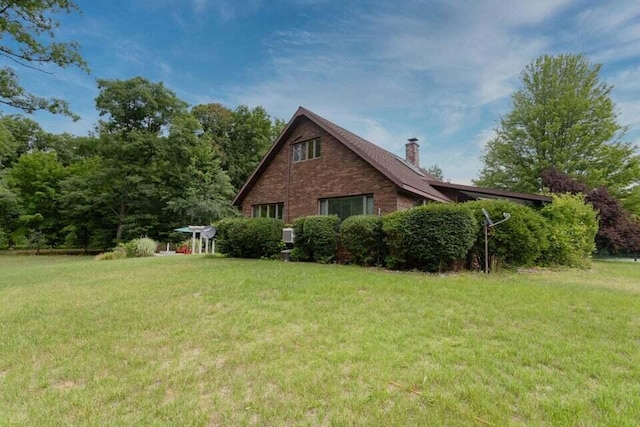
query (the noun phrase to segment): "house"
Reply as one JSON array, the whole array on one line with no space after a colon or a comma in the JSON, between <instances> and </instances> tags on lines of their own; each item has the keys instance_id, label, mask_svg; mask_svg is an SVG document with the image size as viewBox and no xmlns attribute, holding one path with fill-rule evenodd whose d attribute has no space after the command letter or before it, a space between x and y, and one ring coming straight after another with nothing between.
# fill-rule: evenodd
<instances>
[{"instance_id":1,"label":"house","mask_svg":"<svg viewBox=\"0 0 640 427\"><path fill-rule=\"evenodd\" d=\"M480 199L506 199L521 203L539 205L551 200L545 196L519 193L449 183L438 180L420 167L418 161L419 147L416 139L411 139L406 145L406 158L401 158L300 106L297 111L234 199L233 204L239 208L244 216L280 218L289 223L300 217L321 214L335 214L343 218L358 214L385 214L430 202L448 203Z\"/></svg>"}]
</instances>

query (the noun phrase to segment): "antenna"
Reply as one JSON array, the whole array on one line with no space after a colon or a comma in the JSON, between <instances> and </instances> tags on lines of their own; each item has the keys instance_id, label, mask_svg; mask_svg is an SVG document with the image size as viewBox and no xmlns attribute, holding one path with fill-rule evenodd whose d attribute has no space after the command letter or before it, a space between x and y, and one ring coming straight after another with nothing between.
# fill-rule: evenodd
<instances>
[{"instance_id":1,"label":"antenna","mask_svg":"<svg viewBox=\"0 0 640 427\"><path fill-rule=\"evenodd\" d=\"M488 261L488 229L494 227L510 219L511 218L511 214L507 212L503 212L503 219L495 223L491 218L488 212L485 208L482 208L482 211L485 218L484 223L485 247L485 274L488 274L489 270Z\"/></svg>"},{"instance_id":2,"label":"antenna","mask_svg":"<svg viewBox=\"0 0 640 427\"><path fill-rule=\"evenodd\" d=\"M482 211L485 218L485 225L492 226L493 226L494 223L490 217L490 216L488 212L485 208L482 208Z\"/></svg>"}]
</instances>

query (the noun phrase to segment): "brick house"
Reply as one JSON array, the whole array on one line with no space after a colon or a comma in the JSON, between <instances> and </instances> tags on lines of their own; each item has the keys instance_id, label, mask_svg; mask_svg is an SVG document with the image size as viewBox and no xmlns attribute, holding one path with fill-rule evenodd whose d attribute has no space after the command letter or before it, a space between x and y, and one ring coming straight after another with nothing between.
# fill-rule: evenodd
<instances>
[{"instance_id":1,"label":"brick house","mask_svg":"<svg viewBox=\"0 0 640 427\"><path fill-rule=\"evenodd\" d=\"M233 200L233 205L239 207L244 216L264 216L280 218L289 223L299 217L320 214L336 214L343 218L358 214L385 214L430 202L460 202L485 198L499 198L527 204L541 204L551 199L544 196L510 192L444 182L435 178L419 166L417 139L411 139L406 145L406 159L401 158L302 107L300 107Z\"/></svg>"}]
</instances>

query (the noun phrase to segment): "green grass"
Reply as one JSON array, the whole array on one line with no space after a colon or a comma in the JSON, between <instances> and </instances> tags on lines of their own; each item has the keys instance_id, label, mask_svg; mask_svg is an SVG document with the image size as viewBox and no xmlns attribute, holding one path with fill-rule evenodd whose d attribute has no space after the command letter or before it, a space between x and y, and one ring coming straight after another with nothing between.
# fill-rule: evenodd
<instances>
[{"instance_id":1,"label":"green grass","mask_svg":"<svg viewBox=\"0 0 640 427\"><path fill-rule=\"evenodd\" d=\"M0 426L25 425L200 425L597 425L634 426L640 423L640 264L596 262L591 270L530 273L470 274L442 276L392 272L353 267L183 256L98 262L82 257L0 257Z\"/></svg>"}]
</instances>

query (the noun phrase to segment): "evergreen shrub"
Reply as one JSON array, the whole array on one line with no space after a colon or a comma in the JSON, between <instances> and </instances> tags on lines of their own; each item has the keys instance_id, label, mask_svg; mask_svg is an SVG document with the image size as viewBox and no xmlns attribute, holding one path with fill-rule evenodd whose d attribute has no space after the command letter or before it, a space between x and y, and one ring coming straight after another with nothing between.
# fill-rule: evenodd
<instances>
[{"instance_id":1,"label":"evergreen shrub","mask_svg":"<svg viewBox=\"0 0 640 427\"><path fill-rule=\"evenodd\" d=\"M548 222L534 209L523 205L503 200L482 200L465 203L460 205L472 211L478 222L476 241L474 245L474 253L478 258L479 264L483 265L484 253L484 231L482 226L484 219L482 208L486 209L493 220L497 221L503 219L503 213L507 212L511 214L510 220L489 229L489 255L492 265L499 267L503 265L508 267L527 266L533 266L540 262L542 255L549 247L549 236L550 228Z\"/></svg>"},{"instance_id":2,"label":"evergreen shrub","mask_svg":"<svg viewBox=\"0 0 640 427\"><path fill-rule=\"evenodd\" d=\"M415 269L427 271L447 271L453 269L456 262L464 259L475 240L478 224L472 213L462 205L454 204L430 204L405 211L392 213L383 217L383 229L388 252L386 259L387 267L395 269Z\"/></svg>"},{"instance_id":3,"label":"evergreen shrub","mask_svg":"<svg viewBox=\"0 0 640 427\"><path fill-rule=\"evenodd\" d=\"M354 263L367 266L374 265L379 265L383 263L386 252L384 241L384 236L382 226L382 217L369 215L356 215L345 219L340 226L340 236L341 242L344 247L351 255Z\"/></svg>"},{"instance_id":4,"label":"evergreen shrub","mask_svg":"<svg viewBox=\"0 0 640 427\"><path fill-rule=\"evenodd\" d=\"M337 251L337 234L340 221L338 217L334 215L316 215L297 219L293 224L295 236L294 248L291 255L292 260L297 261L313 261L323 263L327 263L331 262L335 259Z\"/></svg>"},{"instance_id":5,"label":"evergreen shrub","mask_svg":"<svg viewBox=\"0 0 640 427\"><path fill-rule=\"evenodd\" d=\"M272 218L227 218L219 221L216 225L217 231L217 246L220 252L230 257L251 258L270 258L278 255L283 248L282 237L283 221Z\"/></svg>"}]
</instances>

